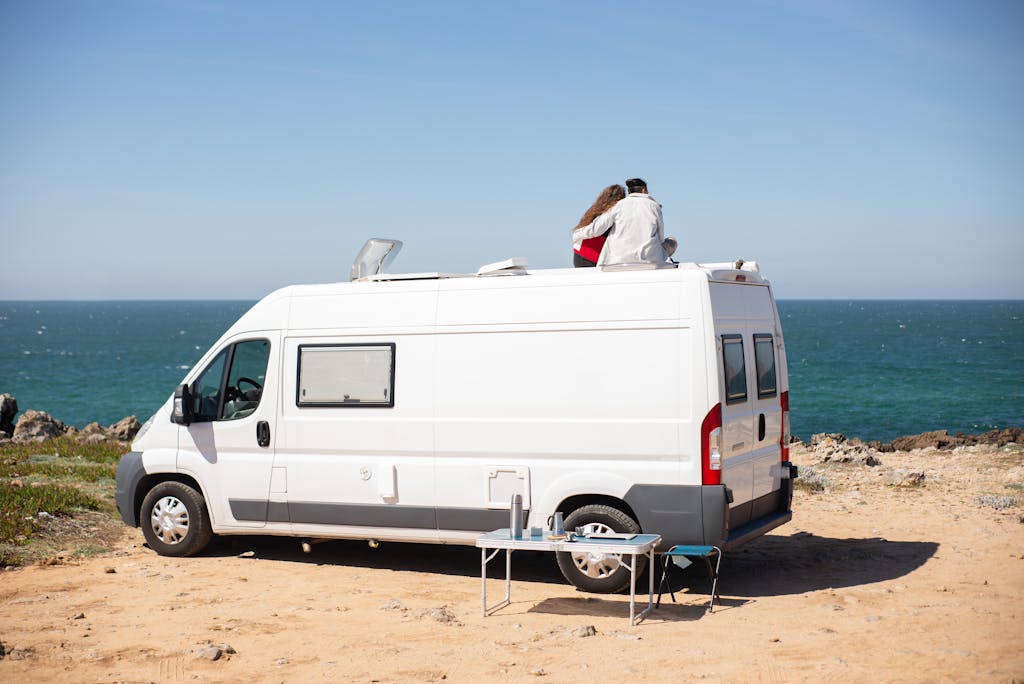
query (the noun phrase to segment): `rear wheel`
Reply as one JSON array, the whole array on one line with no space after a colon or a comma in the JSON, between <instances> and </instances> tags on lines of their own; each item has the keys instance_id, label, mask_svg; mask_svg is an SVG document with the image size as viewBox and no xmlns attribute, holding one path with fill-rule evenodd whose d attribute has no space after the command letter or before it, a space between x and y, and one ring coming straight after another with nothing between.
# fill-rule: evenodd
<instances>
[{"instance_id":1,"label":"rear wheel","mask_svg":"<svg viewBox=\"0 0 1024 684\"><path fill-rule=\"evenodd\" d=\"M597 593L614 593L629 587L630 573L617 556L611 554L558 552L557 559L561 572L570 583L582 590ZM572 511L565 520L565 528L570 531L582 526L587 533L640 533L639 524L630 516L621 510L612 506L597 504L591 504ZM646 565L646 558L638 556L636 572L639 579Z\"/></svg>"},{"instance_id":2,"label":"rear wheel","mask_svg":"<svg viewBox=\"0 0 1024 684\"><path fill-rule=\"evenodd\" d=\"M180 482L170 481L157 484L145 497L140 514L140 522L148 545L160 555L179 557L194 555L207 546L213 536L211 525L203 496L193 488Z\"/></svg>"}]
</instances>

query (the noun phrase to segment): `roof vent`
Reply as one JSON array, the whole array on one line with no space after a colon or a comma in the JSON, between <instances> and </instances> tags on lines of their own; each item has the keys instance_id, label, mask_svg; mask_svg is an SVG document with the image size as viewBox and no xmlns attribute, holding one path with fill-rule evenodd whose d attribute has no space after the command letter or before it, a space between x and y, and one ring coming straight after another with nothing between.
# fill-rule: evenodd
<instances>
[{"instance_id":1,"label":"roof vent","mask_svg":"<svg viewBox=\"0 0 1024 684\"><path fill-rule=\"evenodd\" d=\"M394 259L403 246L402 242L398 240L376 238L372 238L367 240L354 261L350 275L350 280L354 281L382 274L384 270Z\"/></svg>"},{"instance_id":2,"label":"roof vent","mask_svg":"<svg viewBox=\"0 0 1024 684\"><path fill-rule=\"evenodd\" d=\"M513 257L508 259L481 266L477 272L477 276L488 275L525 275L527 267L527 259L524 257Z\"/></svg>"}]
</instances>

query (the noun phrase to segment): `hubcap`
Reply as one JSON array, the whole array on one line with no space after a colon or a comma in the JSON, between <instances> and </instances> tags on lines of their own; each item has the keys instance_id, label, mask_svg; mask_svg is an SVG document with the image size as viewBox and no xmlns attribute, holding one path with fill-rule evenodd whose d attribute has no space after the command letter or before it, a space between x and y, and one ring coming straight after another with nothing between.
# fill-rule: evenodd
<instances>
[{"instance_id":1,"label":"hubcap","mask_svg":"<svg viewBox=\"0 0 1024 684\"><path fill-rule=\"evenodd\" d=\"M620 556L615 554L593 553L572 553L571 557L576 567L582 575L595 579L602 579L610 577L619 570L620 562ZM608 526L600 523L593 523L583 526L585 533L589 534L596 533L611 533L615 531Z\"/></svg>"},{"instance_id":2,"label":"hubcap","mask_svg":"<svg viewBox=\"0 0 1024 684\"><path fill-rule=\"evenodd\" d=\"M179 543L185 538L189 529L189 516L185 505L178 498L171 496L161 497L154 505L151 514L151 529L163 543L171 545Z\"/></svg>"}]
</instances>

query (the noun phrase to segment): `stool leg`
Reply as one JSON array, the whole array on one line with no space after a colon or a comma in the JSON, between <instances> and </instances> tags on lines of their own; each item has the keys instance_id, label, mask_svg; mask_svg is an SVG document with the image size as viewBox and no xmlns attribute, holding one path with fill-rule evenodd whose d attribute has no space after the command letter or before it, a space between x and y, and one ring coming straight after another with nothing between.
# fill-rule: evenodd
<instances>
[{"instance_id":1,"label":"stool leg","mask_svg":"<svg viewBox=\"0 0 1024 684\"><path fill-rule=\"evenodd\" d=\"M662 574L659 584L658 597L656 604L656 608L660 608L660 603L662 596L666 580L668 568L668 556L665 556L663 565Z\"/></svg>"},{"instance_id":2,"label":"stool leg","mask_svg":"<svg viewBox=\"0 0 1024 684\"><path fill-rule=\"evenodd\" d=\"M709 606L709 613L713 605L715 588L717 579L716 574L712 566L708 557L706 556L701 557L705 564L708 576L712 580L711 593L711 602Z\"/></svg>"}]
</instances>

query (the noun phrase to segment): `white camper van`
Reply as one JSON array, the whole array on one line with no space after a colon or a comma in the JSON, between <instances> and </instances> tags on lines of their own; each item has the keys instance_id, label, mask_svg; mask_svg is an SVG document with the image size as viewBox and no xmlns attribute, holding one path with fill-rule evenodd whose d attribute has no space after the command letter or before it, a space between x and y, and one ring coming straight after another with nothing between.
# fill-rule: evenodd
<instances>
[{"instance_id":1,"label":"white camper van","mask_svg":"<svg viewBox=\"0 0 1024 684\"><path fill-rule=\"evenodd\" d=\"M239 319L205 355L141 431L118 467L116 501L125 524L141 527L151 548L163 555L186 556L200 552L214 535L260 534L438 543L471 544L480 533L508 526L511 495L521 494L526 526L542 527L555 511L563 512L567 529L659 533L664 548L679 543L736 546L790 520L792 467L788 462L788 387L785 348L772 290L753 264L670 264L665 268L528 270L522 260L509 260L471 274L384 274L379 242L369 242L350 282L286 287L267 296ZM630 581L615 557L558 554L561 571L576 587L597 592L616 591Z\"/></svg>"}]
</instances>

